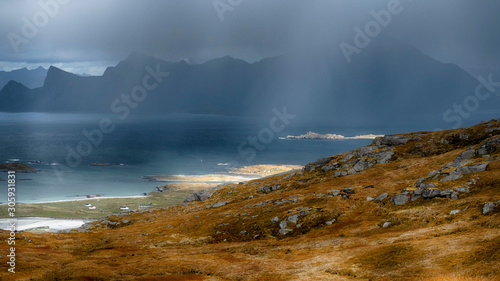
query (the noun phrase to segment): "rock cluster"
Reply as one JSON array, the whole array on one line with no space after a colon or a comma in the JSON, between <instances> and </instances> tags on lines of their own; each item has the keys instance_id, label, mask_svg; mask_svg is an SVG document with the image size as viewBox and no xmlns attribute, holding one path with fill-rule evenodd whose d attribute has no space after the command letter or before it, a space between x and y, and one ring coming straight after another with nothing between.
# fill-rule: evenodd
<instances>
[{"instance_id":1,"label":"rock cluster","mask_svg":"<svg viewBox=\"0 0 500 281\"><path fill-rule=\"evenodd\" d=\"M413 138L394 135L388 135L386 136L376 138L371 145L362 147L348 153L339 161L331 163L336 158L335 156L325 157L308 164L304 168L303 170L311 172L317 169L324 173L325 172L335 171L334 175L338 177L355 174L364 170L376 164L381 164L388 163L394 154L393 146L405 144L411 140L416 140L419 138Z\"/></svg>"},{"instance_id":2,"label":"rock cluster","mask_svg":"<svg viewBox=\"0 0 500 281\"><path fill-rule=\"evenodd\" d=\"M265 193L277 190L281 188L281 185L279 184L275 184L277 185L267 186L263 186L258 188L259 193L260 192L264 192Z\"/></svg>"},{"instance_id":3,"label":"rock cluster","mask_svg":"<svg viewBox=\"0 0 500 281\"><path fill-rule=\"evenodd\" d=\"M291 232L293 232L293 228L300 228L301 224L299 223L299 219L304 216L306 216L312 212L314 212L318 210L313 208L307 207L300 207L295 210L290 210L289 213L293 213L295 212L296 213L292 215L288 215L285 220L279 221L279 217L277 216L276 216L271 219L271 223L278 223L279 228L278 232L282 235L286 235ZM329 225L330 225L336 220L331 220Z\"/></svg>"},{"instance_id":4,"label":"rock cluster","mask_svg":"<svg viewBox=\"0 0 500 281\"><path fill-rule=\"evenodd\" d=\"M482 142L477 149L472 146L458 156L457 156L453 162L447 164L437 171L433 171L428 175L428 179L438 179L441 181L453 181L462 178L464 174L477 173L485 171L488 167L489 163L488 161L489 153L493 152L500 147L500 137L495 136ZM482 157L485 161L475 162L470 159L476 157Z\"/></svg>"}]
</instances>

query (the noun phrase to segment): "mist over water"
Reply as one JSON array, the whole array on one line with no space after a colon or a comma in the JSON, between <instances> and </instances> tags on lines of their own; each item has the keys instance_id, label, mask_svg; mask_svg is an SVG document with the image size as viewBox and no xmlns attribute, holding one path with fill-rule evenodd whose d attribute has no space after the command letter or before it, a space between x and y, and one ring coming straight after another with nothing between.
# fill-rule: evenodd
<instances>
[{"instance_id":1,"label":"mist over water","mask_svg":"<svg viewBox=\"0 0 500 281\"><path fill-rule=\"evenodd\" d=\"M24 163L36 160L41 164L29 164L41 171L37 173L17 174L18 182L17 197L20 202L39 202L85 198L85 195L97 193L103 196L131 196L153 191L158 183L145 181L141 176L156 174L190 174L227 173L230 169L248 165L265 164L305 164L322 157L350 150L369 144L372 140L351 140L335 141L303 140L297 141L278 139L290 134L296 135L311 131L342 134L347 136L370 133L384 133L382 129L358 128L341 128L337 131L329 130L320 123L315 127L301 125L299 121L292 123L281 132L275 134L271 142L264 145L264 150L257 150L254 158L249 161L249 155L238 153L238 146L250 137L258 137L259 132L269 124L269 117L257 118L227 117L208 115L175 114L162 117L152 116L137 116L121 123L115 123L116 128L111 134L105 134L99 146L93 146L92 151L88 156L81 157L81 164L75 167L70 167L67 162L68 146L75 150L79 142L86 139L82 133L84 129L90 131L98 127L99 122L104 116L100 115L82 114L1 113L0 162L17 161ZM93 162L111 163L113 166L90 166ZM6 194L0 194L0 202L5 202ZM0 179L6 179L6 174L0 174Z\"/></svg>"}]
</instances>

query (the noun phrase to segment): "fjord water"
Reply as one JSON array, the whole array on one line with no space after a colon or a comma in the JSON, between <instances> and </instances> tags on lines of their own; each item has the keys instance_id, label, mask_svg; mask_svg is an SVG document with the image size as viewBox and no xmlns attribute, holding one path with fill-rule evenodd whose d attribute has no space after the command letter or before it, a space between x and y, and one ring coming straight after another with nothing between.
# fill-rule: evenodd
<instances>
[{"instance_id":1,"label":"fjord water","mask_svg":"<svg viewBox=\"0 0 500 281\"><path fill-rule=\"evenodd\" d=\"M76 152L79 143L87 139L82 132L98 129L100 120L107 117L102 115L82 114L12 113L0 113L0 162L16 162L26 163L36 160L42 163L30 165L38 169L39 173L17 173L17 201L26 203L64 200L83 199L88 194L100 194L105 197L140 195L154 190L158 183L147 181L141 178L146 175L163 174L189 174L200 175L212 173L227 173L230 169L248 165L265 164L298 164L302 165L328 155L332 155L369 144L372 140L349 140L331 141L309 140L286 140L278 138L291 134L302 134L310 130L322 133L334 133L348 136L352 135L384 132L371 128L345 128L333 129L320 126L316 127L298 125L291 122L282 131L275 133L271 141L265 144L259 142L259 150L255 149L255 157L250 160L250 153L240 153L238 148L253 149L248 143L248 137L259 138L259 133L269 127L269 117L252 118L181 114L158 117L153 116L122 120L109 118L113 121L114 131L103 135L102 143L92 146L91 154L81 157L81 163L71 168L67 159L69 147ZM0 184L6 185L6 173L0 173ZM111 163L111 166L90 166L95 162ZM7 193L3 191L0 195L0 202L6 202Z\"/></svg>"}]
</instances>

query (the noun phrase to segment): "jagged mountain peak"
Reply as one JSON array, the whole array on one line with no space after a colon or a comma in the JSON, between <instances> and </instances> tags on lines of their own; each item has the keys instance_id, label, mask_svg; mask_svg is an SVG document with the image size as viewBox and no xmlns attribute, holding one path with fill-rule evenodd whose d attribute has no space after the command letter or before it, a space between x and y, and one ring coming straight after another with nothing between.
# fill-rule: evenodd
<instances>
[{"instance_id":1,"label":"jagged mountain peak","mask_svg":"<svg viewBox=\"0 0 500 281\"><path fill-rule=\"evenodd\" d=\"M44 82L44 87L48 87L61 84L69 79L73 79L74 77L78 77L78 75L76 75L61 69L54 66L50 66L47 72L47 75Z\"/></svg>"}]
</instances>

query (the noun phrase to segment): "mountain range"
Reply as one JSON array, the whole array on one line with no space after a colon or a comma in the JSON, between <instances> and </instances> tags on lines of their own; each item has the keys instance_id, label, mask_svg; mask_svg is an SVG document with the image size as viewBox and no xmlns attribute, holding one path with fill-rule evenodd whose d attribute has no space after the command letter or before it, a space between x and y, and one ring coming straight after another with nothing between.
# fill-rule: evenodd
<instances>
[{"instance_id":1,"label":"mountain range","mask_svg":"<svg viewBox=\"0 0 500 281\"><path fill-rule=\"evenodd\" d=\"M462 104L465 98L473 94L479 84L478 80L456 65L439 62L424 54L414 47L404 42L386 40L382 42L374 42L359 54L349 63L337 53L325 48L309 53L298 52L266 59L253 63L230 57L223 57L200 64L188 64L184 61L170 62L134 52L114 67L108 67L102 76L84 77L66 72L53 66L48 69L43 86L32 89L27 85L14 80L7 83L0 93L0 98L9 102L0 104L0 111L13 112L54 112L113 113L112 104L123 104L122 95L130 95L134 87L143 85L144 78L151 73L147 68L169 74L155 89L149 90L133 109L135 113L185 113L254 116L268 116L273 109L287 107L288 111L304 119L311 118L325 120L338 124L423 123L435 126L449 127L454 123L446 123L442 115L455 104ZM495 109L492 102L482 102L480 109Z\"/></svg>"},{"instance_id":2,"label":"mountain range","mask_svg":"<svg viewBox=\"0 0 500 281\"><path fill-rule=\"evenodd\" d=\"M29 88L37 88L43 86L43 84L47 74L47 69L40 67L30 70L26 68L19 69L10 71L0 71L0 89L4 87L9 81L16 81L23 84Z\"/></svg>"}]
</instances>

